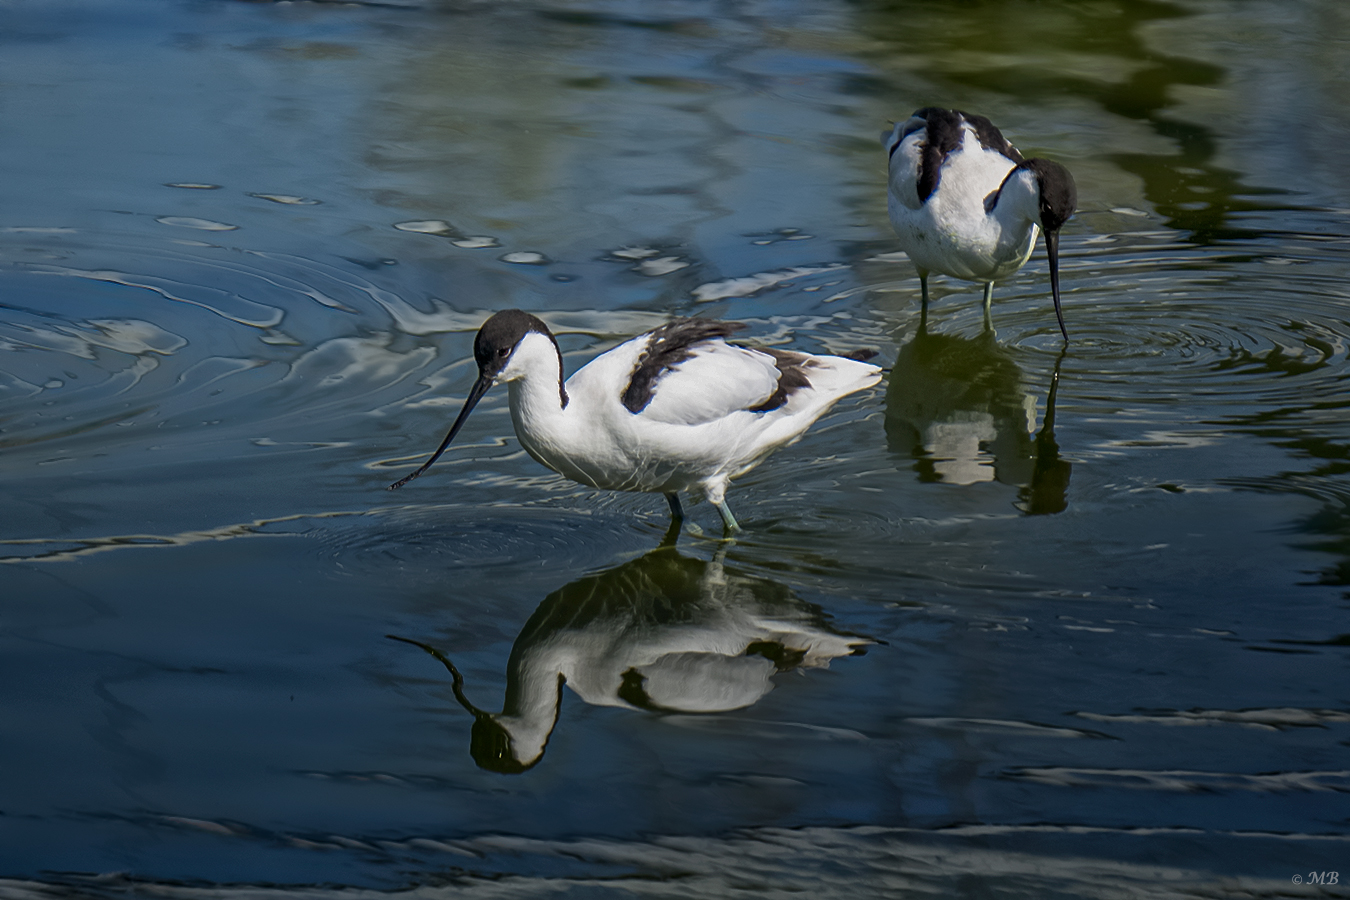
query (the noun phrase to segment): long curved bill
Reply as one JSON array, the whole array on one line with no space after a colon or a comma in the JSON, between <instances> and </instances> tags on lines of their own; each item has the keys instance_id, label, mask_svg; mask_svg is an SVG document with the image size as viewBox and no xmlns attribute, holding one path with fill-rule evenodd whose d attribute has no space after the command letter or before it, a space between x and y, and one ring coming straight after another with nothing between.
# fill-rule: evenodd
<instances>
[{"instance_id":1,"label":"long curved bill","mask_svg":"<svg viewBox=\"0 0 1350 900\"><path fill-rule=\"evenodd\" d=\"M1053 299L1059 325L1064 339L1067 344L1068 336L1062 312L1060 296L1058 262L1059 231L1045 231L1044 236L1048 257Z\"/></svg>"},{"instance_id":2,"label":"long curved bill","mask_svg":"<svg viewBox=\"0 0 1350 900\"><path fill-rule=\"evenodd\" d=\"M432 466L447 448L460 429L470 413L493 384L494 378L480 373L479 377L472 387L461 410L441 444L428 460L417 469L389 486L390 490L398 489L419 476Z\"/></svg>"}]
</instances>

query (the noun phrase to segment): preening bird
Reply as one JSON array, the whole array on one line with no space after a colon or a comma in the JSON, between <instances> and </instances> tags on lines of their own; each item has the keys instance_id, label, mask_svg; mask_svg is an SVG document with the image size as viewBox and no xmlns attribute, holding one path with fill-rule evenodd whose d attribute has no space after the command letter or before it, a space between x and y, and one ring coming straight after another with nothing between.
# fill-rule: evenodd
<instances>
[{"instance_id":1,"label":"preening bird","mask_svg":"<svg viewBox=\"0 0 1350 900\"><path fill-rule=\"evenodd\" d=\"M774 450L797 439L840 398L878 383L881 369L857 359L736 345L726 340L746 325L695 318L675 320L638 336L595 358L564 383L562 357L557 341L542 320L521 310L505 310L492 315L479 330L473 346L479 374L445 439L428 461L390 488L399 488L428 469L447 448L477 403L495 383L508 383L511 418L520 443L535 460L572 480L599 489L664 493L676 520L684 516L677 493L687 488L702 493L717 507L729 532L739 527L724 499L729 481L757 465Z\"/></svg>"},{"instance_id":2,"label":"preening bird","mask_svg":"<svg viewBox=\"0 0 1350 900\"><path fill-rule=\"evenodd\" d=\"M1062 334L1068 340L1061 307L1058 272L1059 230L1076 209L1076 183L1065 166L1047 159L1025 159L987 118L955 110L925 107L881 136L889 157L888 214L901 245L920 275L924 315L927 311L929 272L984 284L984 311L988 323L994 283L1014 275L1031 255L1038 232L1044 232L1055 311Z\"/></svg>"}]
</instances>

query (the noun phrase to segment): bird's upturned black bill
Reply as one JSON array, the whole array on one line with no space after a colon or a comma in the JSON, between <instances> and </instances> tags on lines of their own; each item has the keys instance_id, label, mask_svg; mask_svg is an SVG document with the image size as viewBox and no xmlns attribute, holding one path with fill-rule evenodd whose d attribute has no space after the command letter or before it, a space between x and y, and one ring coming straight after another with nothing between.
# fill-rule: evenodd
<instances>
[{"instance_id":1,"label":"bird's upturned black bill","mask_svg":"<svg viewBox=\"0 0 1350 900\"><path fill-rule=\"evenodd\" d=\"M480 374L470 391L461 410L443 441L427 462L414 471L389 486L390 490L398 489L422 474L433 465L446 449L458 432L470 413L493 384L493 377Z\"/></svg>"},{"instance_id":2,"label":"bird's upturned black bill","mask_svg":"<svg viewBox=\"0 0 1350 900\"><path fill-rule=\"evenodd\" d=\"M1045 231L1044 236L1049 262L1049 269L1052 288L1052 295L1059 326L1066 344L1069 340L1062 312L1060 296L1058 263L1059 231Z\"/></svg>"}]
</instances>

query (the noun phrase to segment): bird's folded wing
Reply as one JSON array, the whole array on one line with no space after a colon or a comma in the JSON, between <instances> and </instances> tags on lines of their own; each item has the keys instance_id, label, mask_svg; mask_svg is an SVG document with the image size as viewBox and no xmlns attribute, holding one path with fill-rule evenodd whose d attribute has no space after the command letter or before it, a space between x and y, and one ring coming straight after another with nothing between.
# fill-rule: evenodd
<instances>
[{"instance_id":1,"label":"bird's folded wing","mask_svg":"<svg viewBox=\"0 0 1350 900\"><path fill-rule=\"evenodd\" d=\"M690 357L662 373L654 388L652 399L640 415L648 420L672 424L693 425L714 421L735 413L749 410L764 403L777 391L780 374L773 356L753 350L729 345L719 340L699 345Z\"/></svg>"}]
</instances>

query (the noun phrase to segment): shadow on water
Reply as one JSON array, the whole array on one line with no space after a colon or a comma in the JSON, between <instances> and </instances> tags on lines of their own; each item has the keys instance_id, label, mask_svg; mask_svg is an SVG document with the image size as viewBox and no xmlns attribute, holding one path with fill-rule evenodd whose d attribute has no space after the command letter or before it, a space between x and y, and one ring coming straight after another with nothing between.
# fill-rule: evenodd
<instances>
[{"instance_id":1,"label":"shadow on water","mask_svg":"<svg viewBox=\"0 0 1350 900\"><path fill-rule=\"evenodd\" d=\"M992 329L973 338L930 332L922 325L912 340L900 348L888 382L885 423L888 444L892 452L913 460L913 468L920 481L966 485L992 481L1019 487L1019 507L1029 514L1052 514L1065 510L1072 463L1062 459L1054 433L1055 407L1063 352L1056 362L1041 429L1036 429L1037 397L1027 391L1012 349L1000 343Z\"/></svg>"},{"instance_id":2,"label":"shadow on water","mask_svg":"<svg viewBox=\"0 0 1350 900\"><path fill-rule=\"evenodd\" d=\"M774 687L773 676L793 670L825 667L835 658L864 653L871 639L834 630L821 608L800 599L785 585L724 566L722 549L709 562L683 555L676 548L679 526L674 524L658 548L621 565L576 580L548 595L524 625L512 647L507 666L505 699L501 713L486 712L467 699L462 675L447 656L428 644L393 635L389 637L418 646L441 661L450 671L455 698L474 716L470 752L479 767L508 775L524 772L539 763L558 720L564 684L589 704L663 713L708 714L743 709L756 703Z\"/></svg>"}]
</instances>

